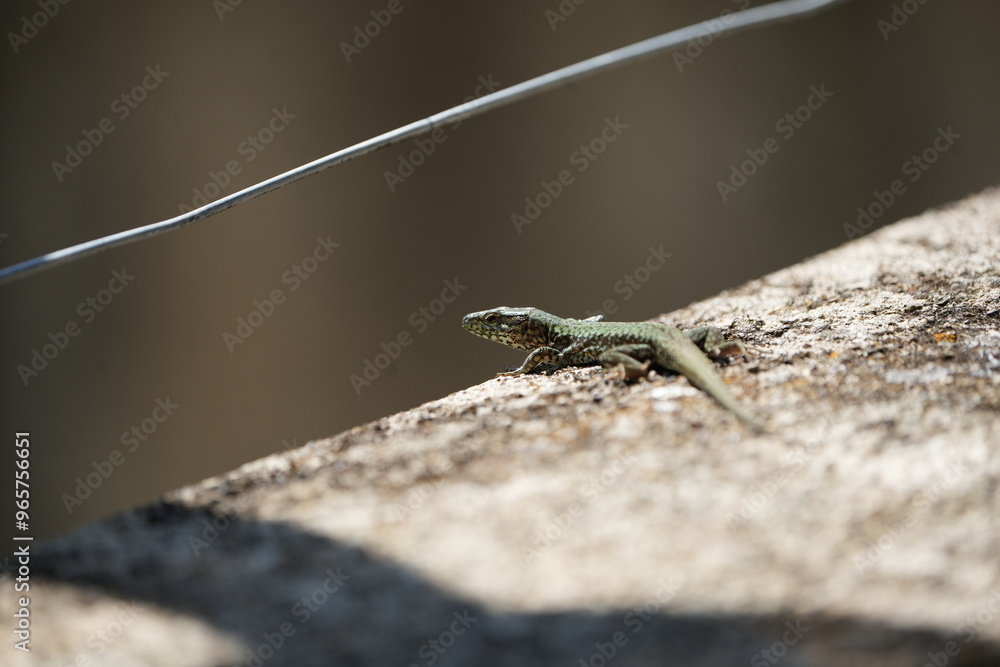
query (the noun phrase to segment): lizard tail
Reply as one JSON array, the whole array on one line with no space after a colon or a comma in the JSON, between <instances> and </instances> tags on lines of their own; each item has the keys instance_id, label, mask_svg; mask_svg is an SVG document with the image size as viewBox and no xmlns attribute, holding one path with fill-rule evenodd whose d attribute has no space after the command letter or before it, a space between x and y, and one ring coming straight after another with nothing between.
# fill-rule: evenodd
<instances>
[{"instance_id":1,"label":"lizard tail","mask_svg":"<svg viewBox=\"0 0 1000 667\"><path fill-rule=\"evenodd\" d=\"M723 407L731 412L757 433L762 433L767 431L766 427L759 421L737 401L716 371L711 360L696 346L685 339L686 345L680 343L685 348L683 354L673 354L669 369L684 375L696 387L707 393Z\"/></svg>"}]
</instances>

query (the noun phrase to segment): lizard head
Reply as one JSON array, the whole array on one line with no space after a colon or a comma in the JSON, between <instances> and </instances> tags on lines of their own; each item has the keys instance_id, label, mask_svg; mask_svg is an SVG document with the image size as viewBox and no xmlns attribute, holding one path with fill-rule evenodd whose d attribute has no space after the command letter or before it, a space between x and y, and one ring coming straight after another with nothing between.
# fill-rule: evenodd
<instances>
[{"instance_id":1,"label":"lizard head","mask_svg":"<svg viewBox=\"0 0 1000 667\"><path fill-rule=\"evenodd\" d=\"M547 344L547 328L541 320L545 313L535 308L514 308L502 306L495 308L469 314L463 318L462 323L465 329L478 336L495 341L519 350L532 350Z\"/></svg>"}]
</instances>

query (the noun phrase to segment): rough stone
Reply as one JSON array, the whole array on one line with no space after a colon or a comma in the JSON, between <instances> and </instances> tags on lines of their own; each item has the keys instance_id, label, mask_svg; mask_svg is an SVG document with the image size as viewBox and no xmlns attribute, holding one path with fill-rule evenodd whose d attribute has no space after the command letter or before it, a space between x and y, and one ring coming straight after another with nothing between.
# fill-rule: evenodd
<instances>
[{"instance_id":1,"label":"rough stone","mask_svg":"<svg viewBox=\"0 0 1000 667\"><path fill-rule=\"evenodd\" d=\"M738 398L769 424L774 433L756 436L683 379L663 376L628 386L608 378L600 368L568 369L549 375L500 378L169 494L162 502L113 517L36 547L32 585L33 664L166 665L680 665L996 665L1000 655L1000 191L993 190L885 229L659 319L684 328L713 323L752 346L751 354L720 369ZM0 612L10 620L10 595L0 598Z\"/></svg>"}]
</instances>

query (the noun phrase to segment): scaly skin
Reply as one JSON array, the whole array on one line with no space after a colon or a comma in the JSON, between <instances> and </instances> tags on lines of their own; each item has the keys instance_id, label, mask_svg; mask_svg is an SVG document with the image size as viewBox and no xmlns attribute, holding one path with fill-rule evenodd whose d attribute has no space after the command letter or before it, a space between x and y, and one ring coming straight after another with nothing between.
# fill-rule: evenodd
<instances>
[{"instance_id":1,"label":"scaly skin","mask_svg":"<svg viewBox=\"0 0 1000 667\"><path fill-rule=\"evenodd\" d=\"M532 372L540 363L558 367L599 364L614 369L617 376L629 379L644 377L652 366L684 375L695 386L701 389L755 430L763 430L762 426L736 401L714 368L708 354L714 358L745 352L742 344L735 341L726 341L718 330L712 327L701 327L685 333L676 328L656 322L604 322L600 316L583 320L561 318L534 308L500 307L470 314L463 317L463 327L475 335L502 343L512 348L531 352L518 369L498 375L518 375Z\"/></svg>"}]
</instances>

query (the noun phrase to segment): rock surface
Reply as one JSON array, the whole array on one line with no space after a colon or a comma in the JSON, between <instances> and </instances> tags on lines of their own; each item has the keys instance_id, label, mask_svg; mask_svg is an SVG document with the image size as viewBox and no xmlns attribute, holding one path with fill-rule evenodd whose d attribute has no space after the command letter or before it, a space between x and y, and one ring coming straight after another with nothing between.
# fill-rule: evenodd
<instances>
[{"instance_id":1,"label":"rock surface","mask_svg":"<svg viewBox=\"0 0 1000 667\"><path fill-rule=\"evenodd\" d=\"M33 664L46 665L623 665L997 665L1000 660L1000 193L993 190L883 230L660 319L684 328L713 323L752 346L750 357L719 369L739 399L767 422L773 433L754 435L684 379L658 376L626 387L597 368L568 369L549 375L497 379L172 493L163 500L37 546L32 566ZM0 610L9 620L13 601L4 595Z\"/></svg>"}]
</instances>

